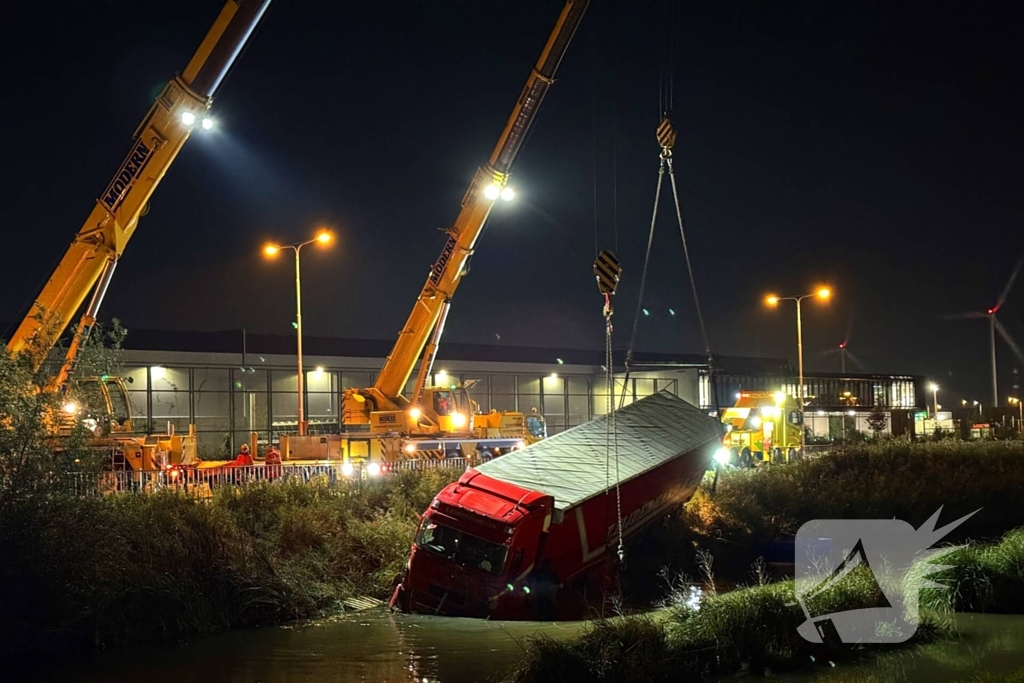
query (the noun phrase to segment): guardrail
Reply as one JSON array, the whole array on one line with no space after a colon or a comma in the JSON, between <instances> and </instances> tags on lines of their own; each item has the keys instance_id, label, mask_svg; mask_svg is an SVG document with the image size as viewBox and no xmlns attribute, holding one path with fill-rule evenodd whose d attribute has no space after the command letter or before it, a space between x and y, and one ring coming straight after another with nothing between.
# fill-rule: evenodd
<instances>
[{"instance_id":1,"label":"guardrail","mask_svg":"<svg viewBox=\"0 0 1024 683\"><path fill-rule=\"evenodd\" d=\"M150 493L164 490L185 492L200 497L209 497L217 487L250 485L256 483L294 481L303 483L322 482L331 485L359 485L363 482L405 471L424 471L448 468L464 469L470 464L465 458L450 458L441 460L409 460L386 463L345 464L336 462L306 463L283 463L279 465L258 464L250 466L227 465L207 468L171 468L163 470L144 471L124 470L89 473L69 473L67 480L70 493L81 496L104 495L115 493Z\"/></svg>"}]
</instances>

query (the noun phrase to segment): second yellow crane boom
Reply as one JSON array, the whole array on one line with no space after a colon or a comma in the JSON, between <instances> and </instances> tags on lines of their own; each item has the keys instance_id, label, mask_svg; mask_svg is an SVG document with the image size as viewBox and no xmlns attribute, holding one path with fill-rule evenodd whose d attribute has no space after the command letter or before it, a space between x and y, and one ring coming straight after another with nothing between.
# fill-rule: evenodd
<instances>
[{"instance_id":1,"label":"second yellow crane boom","mask_svg":"<svg viewBox=\"0 0 1024 683\"><path fill-rule=\"evenodd\" d=\"M555 73L588 6L590 0L567 0L539 58L535 64L487 163L478 169L462 201L460 213L449 230L443 249L433 265L408 319L372 388L349 392L346 398L346 422L369 423L369 410L365 406L367 397L372 398L373 410L393 410L408 402L402 393L426 345L456 290L495 201L511 191L506 185L514 162L547 92L554 80ZM357 397L355 404L349 399Z\"/></svg>"}]
</instances>

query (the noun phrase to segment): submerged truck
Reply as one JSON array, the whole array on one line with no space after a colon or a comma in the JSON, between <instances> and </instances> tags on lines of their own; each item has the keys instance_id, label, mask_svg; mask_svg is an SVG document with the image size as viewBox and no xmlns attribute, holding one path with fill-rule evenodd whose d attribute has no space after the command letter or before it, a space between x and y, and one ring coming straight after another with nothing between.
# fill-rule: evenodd
<instances>
[{"instance_id":1,"label":"submerged truck","mask_svg":"<svg viewBox=\"0 0 1024 683\"><path fill-rule=\"evenodd\" d=\"M615 413L614 434L610 434L611 421L606 415L467 471L437 495L422 518L406 570L393 595L390 606L408 612L499 619L547 619L580 617L588 596L599 596L611 586L618 563L617 552L620 533L624 541L691 497L721 442L724 429L718 420L665 391L637 401Z\"/></svg>"}]
</instances>

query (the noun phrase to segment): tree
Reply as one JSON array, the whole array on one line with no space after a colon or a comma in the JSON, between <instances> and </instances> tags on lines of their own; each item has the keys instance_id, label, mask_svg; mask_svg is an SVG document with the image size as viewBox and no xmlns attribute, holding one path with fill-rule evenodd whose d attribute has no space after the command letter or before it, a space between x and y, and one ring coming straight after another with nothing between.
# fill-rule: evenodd
<instances>
[{"instance_id":1,"label":"tree","mask_svg":"<svg viewBox=\"0 0 1024 683\"><path fill-rule=\"evenodd\" d=\"M123 343L128 333L117 318L113 318L108 327L98 322L94 325L92 332L79 352L74 375L74 379L89 377L118 376L122 373L123 349Z\"/></svg>"},{"instance_id":2,"label":"tree","mask_svg":"<svg viewBox=\"0 0 1024 683\"><path fill-rule=\"evenodd\" d=\"M888 425L888 416L880 407L876 407L867 417L867 422L871 430L877 437L881 432L885 431Z\"/></svg>"},{"instance_id":3,"label":"tree","mask_svg":"<svg viewBox=\"0 0 1024 683\"><path fill-rule=\"evenodd\" d=\"M57 437L58 425L62 417L61 395L47 391L32 368L27 356L14 358L5 347L0 350L0 506L36 492L49 490L66 482L66 472L79 469L92 462L85 448L86 431L80 427L73 428L67 436Z\"/></svg>"}]
</instances>

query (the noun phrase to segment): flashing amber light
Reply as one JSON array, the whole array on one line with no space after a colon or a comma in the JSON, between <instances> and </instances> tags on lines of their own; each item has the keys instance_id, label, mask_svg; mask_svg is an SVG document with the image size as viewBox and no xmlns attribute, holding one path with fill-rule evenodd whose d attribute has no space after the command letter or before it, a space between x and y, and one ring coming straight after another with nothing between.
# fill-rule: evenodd
<instances>
[{"instance_id":1,"label":"flashing amber light","mask_svg":"<svg viewBox=\"0 0 1024 683\"><path fill-rule=\"evenodd\" d=\"M418 421L422 415L420 408L416 407L411 407L408 412L409 418L414 421Z\"/></svg>"},{"instance_id":2,"label":"flashing amber light","mask_svg":"<svg viewBox=\"0 0 1024 683\"><path fill-rule=\"evenodd\" d=\"M824 300L828 300L831 296L831 292L829 288L825 287L822 287L817 290L816 295L820 298Z\"/></svg>"},{"instance_id":3,"label":"flashing amber light","mask_svg":"<svg viewBox=\"0 0 1024 683\"><path fill-rule=\"evenodd\" d=\"M264 247L263 251L266 256L271 257L275 256L279 252L280 248L274 244L268 244Z\"/></svg>"},{"instance_id":4,"label":"flashing amber light","mask_svg":"<svg viewBox=\"0 0 1024 683\"><path fill-rule=\"evenodd\" d=\"M779 298L775 295L768 295L765 300L765 301L768 306L775 306L779 303Z\"/></svg>"},{"instance_id":5,"label":"flashing amber light","mask_svg":"<svg viewBox=\"0 0 1024 683\"><path fill-rule=\"evenodd\" d=\"M318 243L325 245L331 243L333 240L333 235L329 231L323 230L317 234L316 239Z\"/></svg>"}]
</instances>

